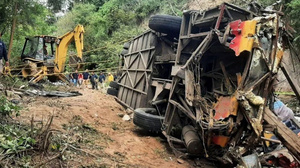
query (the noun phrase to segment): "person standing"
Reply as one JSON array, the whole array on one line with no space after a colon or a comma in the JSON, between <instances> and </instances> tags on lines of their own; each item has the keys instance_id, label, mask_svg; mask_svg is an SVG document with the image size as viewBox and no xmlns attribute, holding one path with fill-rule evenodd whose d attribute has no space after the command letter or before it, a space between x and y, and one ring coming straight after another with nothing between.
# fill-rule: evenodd
<instances>
[{"instance_id":1,"label":"person standing","mask_svg":"<svg viewBox=\"0 0 300 168\"><path fill-rule=\"evenodd\" d=\"M73 84L73 78L72 73L70 73L68 74L68 78L71 84L72 82Z\"/></svg>"},{"instance_id":2,"label":"person standing","mask_svg":"<svg viewBox=\"0 0 300 168\"><path fill-rule=\"evenodd\" d=\"M108 82L114 81L114 78L112 74L110 73L108 73Z\"/></svg>"},{"instance_id":3,"label":"person standing","mask_svg":"<svg viewBox=\"0 0 300 168\"><path fill-rule=\"evenodd\" d=\"M89 77L90 75L88 71L88 69L86 69L84 73L83 71L83 82L86 88L87 88L88 84Z\"/></svg>"},{"instance_id":4,"label":"person standing","mask_svg":"<svg viewBox=\"0 0 300 168\"><path fill-rule=\"evenodd\" d=\"M47 46L45 43L43 47L43 52L44 56L47 56L48 55Z\"/></svg>"},{"instance_id":5,"label":"person standing","mask_svg":"<svg viewBox=\"0 0 300 168\"><path fill-rule=\"evenodd\" d=\"M99 76L99 81L101 85L101 88L104 88L105 80L106 77L105 76L103 72L101 72Z\"/></svg>"},{"instance_id":6,"label":"person standing","mask_svg":"<svg viewBox=\"0 0 300 168\"><path fill-rule=\"evenodd\" d=\"M77 86L78 80L78 70L76 70L75 73L72 73L72 77L74 86Z\"/></svg>"},{"instance_id":7,"label":"person standing","mask_svg":"<svg viewBox=\"0 0 300 168\"><path fill-rule=\"evenodd\" d=\"M83 83L83 74L81 73L79 73L78 78L78 84L80 87Z\"/></svg>"},{"instance_id":8,"label":"person standing","mask_svg":"<svg viewBox=\"0 0 300 168\"><path fill-rule=\"evenodd\" d=\"M97 80L98 77L93 71L90 76L90 81L92 85L92 89L97 89L98 91L98 87Z\"/></svg>"},{"instance_id":9,"label":"person standing","mask_svg":"<svg viewBox=\"0 0 300 168\"><path fill-rule=\"evenodd\" d=\"M114 77L114 81L118 80L117 79L117 75L115 74L112 76Z\"/></svg>"},{"instance_id":10,"label":"person standing","mask_svg":"<svg viewBox=\"0 0 300 168\"><path fill-rule=\"evenodd\" d=\"M3 64L3 58L6 62L5 61L5 66L9 66L9 64L7 54L6 48L4 42L1 40L2 34L0 31L0 76L3 72L3 67L4 69Z\"/></svg>"}]
</instances>

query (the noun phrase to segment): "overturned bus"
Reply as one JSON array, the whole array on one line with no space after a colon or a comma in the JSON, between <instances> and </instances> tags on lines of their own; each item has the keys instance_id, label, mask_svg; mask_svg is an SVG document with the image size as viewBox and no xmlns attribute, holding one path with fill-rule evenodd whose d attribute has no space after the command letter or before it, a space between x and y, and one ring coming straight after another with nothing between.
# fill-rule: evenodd
<instances>
[{"instance_id":1,"label":"overturned bus","mask_svg":"<svg viewBox=\"0 0 300 168\"><path fill-rule=\"evenodd\" d=\"M285 50L291 47L292 36L282 19L283 13L270 8L264 9L255 3L250 4L248 10L226 3L217 7L203 12L193 10L184 12L182 18L165 15L156 15L151 17L149 23L150 30L136 37L124 45L122 74L114 88L110 88L110 92L115 89L114 93L118 102L134 110L133 122L138 126L151 131L163 133L172 149L177 156L185 156L204 157L222 164L233 166L242 166L246 167L266 165L271 166L276 164L258 154L273 152L272 144L281 143L287 148L290 156L290 165L297 165L300 158L300 141L296 134L285 126L272 111L275 99L273 86L279 68L284 68L281 63ZM299 85L291 79L289 81L299 99ZM277 140L267 138L266 134L276 134Z\"/></svg>"}]
</instances>

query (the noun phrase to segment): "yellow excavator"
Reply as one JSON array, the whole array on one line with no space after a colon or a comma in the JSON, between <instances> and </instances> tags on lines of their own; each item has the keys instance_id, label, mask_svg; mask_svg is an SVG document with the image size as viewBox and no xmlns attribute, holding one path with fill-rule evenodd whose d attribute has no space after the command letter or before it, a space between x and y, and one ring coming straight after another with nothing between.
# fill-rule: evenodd
<instances>
[{"instance_id":1,"label":"yellow excavator","mask_svg":"<svg viewBox=\"0 0 300 168\"><path fill-rule=\"evenodd\" d=\"M50 81L56 81L61 80L65 82L70 82L67 78L63 73L65 69L65 65L67 58L67 52L69 44L74 40L77 52L77 55L69 56L69 63L75 67L79 68L80 65L83 61L82 57L83 43L83 37L84 29L82 25L76 25L75 29L59 37L49 36L43 35L31 37L27 37L21 55L21 59L24 64L14 68L6 67L5 72L12 75L16 75L21 73L24 78L30 79L30 82L35 83L47 76Z\"/></svg>"}]
</instances>

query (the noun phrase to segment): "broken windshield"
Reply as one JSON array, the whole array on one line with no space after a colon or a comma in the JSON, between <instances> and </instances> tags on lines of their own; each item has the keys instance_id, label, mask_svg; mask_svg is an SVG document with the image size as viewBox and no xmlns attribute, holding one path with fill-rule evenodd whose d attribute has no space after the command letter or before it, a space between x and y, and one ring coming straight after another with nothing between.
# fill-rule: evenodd
<instances>
[{"instance_id":1,"label":"broken windshield","mask_svg":"<svg viewBox=\"0 0 300 168\"><path fill-rule=\"evenodd\" d=\"M39 42L39 38L37 37L30 37L32 38L27 38L26 41L24 49L23 54L25 57L31 57L35 58L35 56L37 52Z\"/></svg>"}]
</instances>

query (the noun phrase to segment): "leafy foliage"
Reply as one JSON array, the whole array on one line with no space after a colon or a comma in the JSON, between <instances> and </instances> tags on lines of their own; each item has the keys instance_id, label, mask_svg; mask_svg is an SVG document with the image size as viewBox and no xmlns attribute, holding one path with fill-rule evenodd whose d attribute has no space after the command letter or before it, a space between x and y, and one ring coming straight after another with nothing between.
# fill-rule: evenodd
<instances>
[{"instance_id":1,"label":"leafy foliage","mask_svg":"<svg viewBox=\"0 0 300 168\"><path fill-rule=\"evenodd\" d=\"M298 47L299 45L300 47L300 23L299 19L300 15L300 0L294 0L289 3L288 4L287 13L288 11L288 16L289 16L291 20L291 24L296 31L297 32L296 34L295 41Z\"/></svg>"},{"instance_id":2,"label":"leafy foliage","mask_svg":"<svg viewBox=\"0 0 300 168\"><path fill-rule=\"evenodd\" d=\"M0 22L0 31L4 30L3 40L7 46L9 45L10 31L13 17L16 17L17 22L16 23L16 27L13 44L12 52L10 61L13 65L19 63L20 59L21 52L25 41L25 36L32 36L36 35L47 34L51 35L55 28L53 24L55 20L53 14L46 8L41 4L36 1L20 0L5 0L0 2L0 10L2 11L0 15L4 16ZM14 16L13 11L15 4L17 7L17 14L18 15Z\"/></svg>"},{"instance_id":3,"label":"leafy foliage","mask_svg":"<svg viewBox=\"0 0 300 168\"><path fill-rule=\"evenodd\" d=\"M181 16L183 7L188 1L186 0L182 1L178 0L170 2L166 0L113 0L101 1L101 3L94 3L97 1L89 0L85 1L75 1L74 5L71 11L57 21L57 30L56 34L61 34L73 28L77 24L83 24L85 29L84 40L84 50L85 48L84 58L86 62L99 62L108 61L105 63L100 63L90 64L83 68L95 69L93 68L101 69L114 67L118 66L119 54L122 50L123 43L129 40L135 36L148 29L147 20L151 15L159 12Z\"/></svg>"},{"instance_id":4,"label":"leafy foliage","mask_svg":"<svg viewBox=\"0 0 300 168\"><path fill-rule=\"evenodd\" d=\"M16 125L1 124L0 127L0 153L7 156L17 154L26 150L27 149L31 149L34 144L35 144L35 140L31 137L28 135L28 131L21 128Z\"/></svg>"},{"instance_id":5,"label":"leafy foliage","mask_svg":"<svg viewBox=\"0 0 300 168\"><path fill-rule=\"evenodd\" d=\"M1 117L0 124L0 167L2 166L3 160L4 160L11 157L16 155L19 156L27 150L32 149L36 142L34 138L32 136L33 130L30 130L30 128L26 126L13 122L9 121L8 115L10 117L14 112L18 117L19 113L20 107L14 104L7 100L5 96L2 95L0 98L0 112L1 114L0 119Z\"/></svg>"},{"instance_id":6,"label":"leafy foliage","mask_svg":"<svg viewBox=\"0 0 300 168\"><path fill-rule=\"evenodd\" d=\"M9 101L8 101L6 97L2 95L0 98L0 115L1 113L2 117L7 116L9 116L13 114L14 113L17 115L15 116L19 116L20 107Z\"/></svg>"},{"instance_id":7,"label":"leafy foliage","mask_svg":"<svg viewBox=\"0 0 300 168\"><path fill-rule=\"evenodd\" d=\"M12 20L12 11L14 2L19 3L17 25L11 62L18 63L20 55L24 42L24 37L29 36L43 34L60 36L73 29L77 24L81 24L85 27L84 42L84 58L86 62L109 61L106 63L97 63L86 65L88 66L83 68L105 68L114 67L118 65L119 54L122 50L122 45L125 41L130 39L147 29L147 22L150 16L157 13L161 13L181 16L190 0L175 0L171 1L167 0L47 0L47 5L40 4L39 1L15 0L11 1L7 0L3 0L0 4L0 10L5 12L0 13L0 30L3 30L4 25L10 25ZM284 3L286 8L285 13L291 20L292 25L299 33L300 22L297 20L300 15L299 0L285 0ZM264 7L272 4L277 0L258 0ZM54 13L69 10L61 17L57 19L54 17ZM237 0L233 0L232 3L243 5L246 1ZM7 32L2 39L7 43L9 38ZM71 45L68 52L75 52L75 47ZM10 28L6 26L6 33ZM297 34L296 42L299 39Z\"/></svg>"}]
</instances>

